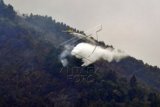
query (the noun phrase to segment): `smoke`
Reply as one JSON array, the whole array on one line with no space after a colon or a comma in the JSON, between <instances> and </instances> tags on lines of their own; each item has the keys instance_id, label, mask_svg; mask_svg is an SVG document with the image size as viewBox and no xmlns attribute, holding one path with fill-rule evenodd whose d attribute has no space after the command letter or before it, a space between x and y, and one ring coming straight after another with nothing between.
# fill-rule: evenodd
<instances>
[{"instance_id":1,"label":"smoke","mask_svg":"<svg viewBox=\"0 0 160 107\"><path fill-rule=\"evenodd\" d=\"M73 46L69 45L65 45L64 49L60 55L60 60L63 66L66 67L68 64L69 63L67 57L71 55L71 52L73 48Z\"/></svg>"},{"instance_id":2,"label":"smoke","mask_svg":"<svg viewBox=\"0 0 160 107\"><path fill-rule=\"evenodd\" d=\"M82 59L83 63L82 66L87 66L97 61L103 59L101 60L105 60L109 62L115 61L117 62L124 58L126 58L128 55L123 52L119 50L108 48L104 48L100 46L96 46L88 43L79 43L79 44L75 46L71 52L71 56L72 55L79 59Z\"/></svg>"}]
</instances>

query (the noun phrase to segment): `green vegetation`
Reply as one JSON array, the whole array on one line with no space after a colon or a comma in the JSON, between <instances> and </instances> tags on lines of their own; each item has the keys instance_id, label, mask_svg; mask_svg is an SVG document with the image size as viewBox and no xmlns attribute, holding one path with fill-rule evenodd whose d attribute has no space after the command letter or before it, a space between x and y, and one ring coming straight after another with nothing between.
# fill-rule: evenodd
<instances>
[{"instance_id":1,"label":"green vegetation","mask_svg":"<svg viewBox=\"0 0 160 107\"><path fill-rule=\"evenodd\" d=\"M81 67L81 61L71 56L69 58L70 63L68 67L63 67L59 60L59 56L64 47L57 48L57 46L72 37L72 35L63 31L70 29L76 32L85 33L62 23L57 22L50 17L46 16L34 15L26 15L18 16L11 5L5 5L2 0L0 3L0 107L160 107L160 97L158 89L160 89L160 69L157 67L153 67L146 64L131 57L125 59L118 63L114 62L110 63L103 61L96 62L96 63L87 67ZM99 44L104 46L106 45L102 42Z\"/></svg>"}]
</instances>

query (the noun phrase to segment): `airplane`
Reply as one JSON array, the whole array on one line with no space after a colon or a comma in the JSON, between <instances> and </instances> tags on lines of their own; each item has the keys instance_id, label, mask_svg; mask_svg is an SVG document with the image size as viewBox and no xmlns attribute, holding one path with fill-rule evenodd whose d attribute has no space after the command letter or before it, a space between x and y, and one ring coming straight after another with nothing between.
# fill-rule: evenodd
<instances>
[{"instance_id":1,"label":"airplane","mask_svg":"<svg viewBox=\"0 0 160 107\"><path fill-rule=\"evenodd\" d=\"M60 44L60 46L65 46L63 45L68 44L75 43L77 41L83 39L81 40L85 40L93 44L97 44L98 40L98 31L99 33L102 29L102 25L97 25L99 26L93 27L95 28L99 27L99 29L94 32L92 32L90 33L88 29L89 34L88 32L88 34L84 33L86 34L78 33L70 29L66 31L62 31L65 32L70 33L70 34L74 36L75 37L73 37L70 39ZM94 34L96 37L95 39L92 35Z\"/></svg>"}]
</instances>

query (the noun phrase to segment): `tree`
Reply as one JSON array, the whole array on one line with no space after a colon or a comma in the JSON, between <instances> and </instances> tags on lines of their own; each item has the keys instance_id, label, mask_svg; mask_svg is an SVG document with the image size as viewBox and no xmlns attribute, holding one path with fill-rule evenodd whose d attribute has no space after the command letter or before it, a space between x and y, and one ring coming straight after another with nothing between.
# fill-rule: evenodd
<instances>
[{"instance_id":1,"label":"tree","mask_svg":"<svg viewBox=\"0 0 160 107\"><path fill-rule=\"evenodd\" d=\"M135 76L136 75L133 75L130 80L130 85L132 88L136 88L137 86L137 80Z\"/></svg>"},{"instance_id":2,"label":"tree","mask_svg":"<svg viewBox=\"0 0 160 107\"><path fill-rule=\"evenodd\" d=\"M157 93L151 93L148 95L148 99L151 103L151 105L149 106L154 107L159 107L160 105L159 100L156 94Z\"/></svg>"}]
</instances>

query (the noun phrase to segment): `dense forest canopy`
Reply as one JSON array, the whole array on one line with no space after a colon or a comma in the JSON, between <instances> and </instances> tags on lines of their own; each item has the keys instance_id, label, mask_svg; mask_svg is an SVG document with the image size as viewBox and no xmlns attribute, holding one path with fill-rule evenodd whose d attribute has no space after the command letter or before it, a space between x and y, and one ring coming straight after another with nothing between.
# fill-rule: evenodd
<instances>
[{"instance_id":1,"label":"dense forest canopy","mask_svg":"<svg viewBox=\"0 0 160 107\"><path fill-rule=\"evenodd\" d=\"M62 51L64 47L62 46L57 48L58 45L71 38L73 35L62 31L70 29L79 33L84 34L84 32L78 30L63 23L58 22L50 17L48 16L33 15L33 14L28 15L24 14L20 16L16 13L11 5L7 5L1 0L0 3L0 97L0 106L5 107L11 106L14 107L20 107L24 106L29 107L44 107L42 106L53 107L160 107L160 97L159 93L160 85L160 69L157 67L153 67L147 64L144 64L143 61L136 59L132 57L127 58L119 62L115 62L99 61L87 67L80 67L82 61L75 58L71 56L68 58L70 63L67 67L63 67L59 59L59 56ZM105 46L104 42L96 42L102 45Z\"/></svg>"}]
</instances>

